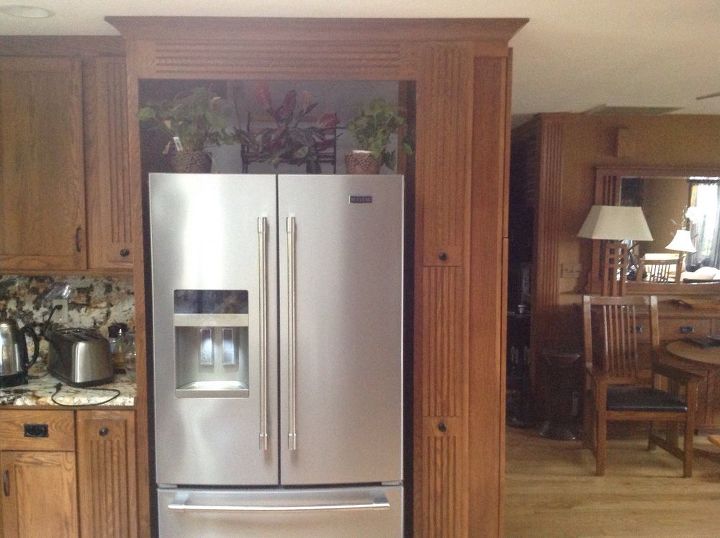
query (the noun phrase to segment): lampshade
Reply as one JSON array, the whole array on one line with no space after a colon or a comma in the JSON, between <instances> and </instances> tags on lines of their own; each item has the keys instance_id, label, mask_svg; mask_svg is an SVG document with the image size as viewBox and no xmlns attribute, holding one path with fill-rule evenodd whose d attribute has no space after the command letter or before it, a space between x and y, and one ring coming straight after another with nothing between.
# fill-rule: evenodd
<instances>
[{"instance_id":1,"label":"lampshade","mask_svg":"<svg viewBox=\"0 0 720 538\"><path fill-rule=\"evenodd\" d=\"M633 206L615 206L593 205L577 235L584 238L603 240L624 240L651 241L652 237L641 207Z\"/></svg>"},{"instance_id":2,"label":"lampshade","mask_svg":"<svg viewBox=\"0 0 720 538\"><path fill-rule=\"evenodd\" d=\"M680 252L693 253L697 251L693 244L689 230L681 229L676 231L675 235L670 243L665 247L666 249Z\"/></svg>"}]
</instances>

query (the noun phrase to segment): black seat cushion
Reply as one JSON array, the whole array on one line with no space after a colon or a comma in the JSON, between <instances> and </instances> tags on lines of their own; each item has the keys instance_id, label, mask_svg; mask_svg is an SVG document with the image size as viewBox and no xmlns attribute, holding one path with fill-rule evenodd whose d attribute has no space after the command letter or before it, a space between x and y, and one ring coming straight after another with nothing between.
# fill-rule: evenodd
<instances>
[{"instance_id":1,"label":"black seat cushion","mask_svg":"<svg viewBox=\"0 0 720 538\"><path fill-rule=\"evenodd\" d=\"M607 409L614 411L678 411L687 412L687 405L682 401L672 396L666 392L648 387L622 386L612 386L608 388L607 399Z\"/></svg>"}]
</instances>

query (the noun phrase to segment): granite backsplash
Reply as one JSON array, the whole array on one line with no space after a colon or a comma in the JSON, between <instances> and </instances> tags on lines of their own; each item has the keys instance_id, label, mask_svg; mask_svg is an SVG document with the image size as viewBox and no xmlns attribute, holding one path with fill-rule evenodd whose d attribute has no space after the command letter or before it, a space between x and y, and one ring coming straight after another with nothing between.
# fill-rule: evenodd
<instances>
[{"instance_id":1,"label":"granite backsplash","mask_svg":"<svg viewBox=\"0 0 720 538\"><path fill-rule=\"evenodd\" d=\"M97 328L106 337L108 325L118 322L126 323L132 330L134 326L134 297L131 277L65 276L61 277L43 276L22 276L6 275L0 277L0 315L15 318L21 326L30 323L40 323L46 320L52 306L52 296L67 283L70 287L68 302L67 322L62 325L70 327ZM41 345L42 352L45 346Z\"/></svg>"}]
</instances>

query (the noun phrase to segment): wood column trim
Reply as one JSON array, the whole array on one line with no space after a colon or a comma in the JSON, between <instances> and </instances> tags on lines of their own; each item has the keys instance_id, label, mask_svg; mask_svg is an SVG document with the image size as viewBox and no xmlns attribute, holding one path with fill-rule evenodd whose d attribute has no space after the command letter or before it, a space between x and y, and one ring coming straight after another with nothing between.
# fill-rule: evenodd
<instances>
[{"instance_id":1,"label":"wood column trim","mask_svg":"<svg viewBox=\"0 0 720 538\"><path fill-rule=\"evenodd\" d=\"M537 204L535 219L535 233L533 249L534 273L532 297L533 319L531 332L532 368L533 378L536 373L535 368L540 349L544 346L548 334L552 334L553 311L557 308L559 297L559 266L558 255L561 226L562 178L562 152L564 125L563 119L551 117L540 119L538 171Z\"/></svg>"}]
</instances>

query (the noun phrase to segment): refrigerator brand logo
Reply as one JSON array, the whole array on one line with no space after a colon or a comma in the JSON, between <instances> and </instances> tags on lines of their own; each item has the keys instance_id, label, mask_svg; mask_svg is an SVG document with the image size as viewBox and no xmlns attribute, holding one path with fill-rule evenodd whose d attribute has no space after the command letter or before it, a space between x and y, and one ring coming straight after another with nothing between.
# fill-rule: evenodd
<instances>
[{"instance_id":1,"label":"refrigerator brand logo","mask_svg":"<svg viewBox=\"0 0 720 538\"><path fill-rule=\"evenodd\" d=\"M350 195L349 200L350 204L369 204L373 202L373 197L369 195Z\"/></svg>"}]
</instances>

